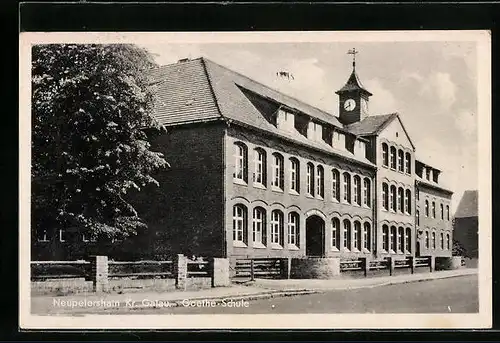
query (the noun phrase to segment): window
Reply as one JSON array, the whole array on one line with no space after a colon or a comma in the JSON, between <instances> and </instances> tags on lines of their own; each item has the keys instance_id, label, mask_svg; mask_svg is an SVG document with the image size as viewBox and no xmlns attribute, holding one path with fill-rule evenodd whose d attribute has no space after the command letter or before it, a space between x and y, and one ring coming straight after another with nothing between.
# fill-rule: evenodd
<instances>
[{"instance_id":1,"label":"window","mask_svg":"<svg viewBox=\"0 0 500 343\"><path fill-rule=\"evenodd\" d=\"M299 223L299 215L295 212L290 212L288 216L288 243L289 245L298 246Z\"/></svg>"},{"instance_id":2,"label":"window","mask_svg":"<svg viewBox=\"0 0 500 343\"><path fill-rule=\"evenodd\" d=\"M429 203L427 199L425 201L425 217L428 217L429 215Z\"/></svg>"},{"instance_id":3,"label":"window","mask_svg":"<svg viewBox=\"0 0 500 343\"><path fill-rule=\"evenodd\" d=\"M245 182L248 180L247 171L248 162L247 155L247 147L242 143L238 142L234 144L234 155L235 167L233 177L237 180Z\"/></svg>"},{"instance_id":4,"label":"window","mask_svg":"<svg viewBox=\"0 0 500 343\"><path fill-rule=\"evenodd\" d=\"M397 166L396 159L396 148L391 146L390 149L390 168L396 170L396 164Z\"/></svg>"},{"instance_id":5,"label":"window","mask_svg":"<svg viewBox=\"0 0 500 343\"><path fill-rule=\"evenodd\" d=\"M393 185L391 185L390 190L391 190L390 195L390 209L395 212L396 212L397 203L396 194L396 187Z\"/></svg>"},{"instance_id":6,"label":"window","mask_svg":"<svg viewBox=\"0 0 500 343\"><path fill-rule=\"evenodd\" d=\"M383 225L382 232L382 248L384 251L388 251L389 245L389 229L387 225Z\"/></svg>"},{"instance_id":7,"label":"window","mask_svg":"<svg viewBox=\"0 0 500 343\"><path fill-rule=\"evenodd\" d=\"M440 235L440 249L443 250L444 250L444 233L441 232Z\"/></svg>"},{"instance_id":8,"label":"window","mask_svg":"<svg viewBox=\"0 0 500 343\"><path fill-rule=\"evenodd\" d=\"M370 248L371 238L370 240L371 234L371 230L370 223L366 222L365 221L363 228L363 248L369 251L371 250Z\"/></svg>"},{"instance_id":9,"label":"window","mask_svg":"<svg viewBox=\"0 0 500 343\"><path fill-rule=\"evenodd\" d=\"M361 180L359 176L357 175L355 175L353 179L354 181L354 203L358 205L361 205Z\"/></svg>"},{"instance_id":10,"label":"window","mask_svg":"<svg viewBox=\"0 0 500 343\"><path fill-rule=\"evenodd\" d=\"M432 203L432 217L435 218L436 218L436 208L434 200Z\"/></svg>"},{"instance_id":11,"label":"window","mask_svg":"<svg viewBox=\"0 0 500 343\"><path fill-rule=\"evenodd\" d=\"M382 143L382 162L384 166L389 166L388 157L388 145L386 143Z\"/></svg>"},{"instance_id":12,"label":"window","mask_svg":"<svg viewBox=\"0 0 500 343\"><path fill-rule=\"evenodd\" d=\"M284 173L283 166L284 166L283 157L279 154L274 152L273 157L273 165L272 186L281 190L283 190L284 186L284 176L283 171Z\"/></svg>"},{"instance_id":13,"label":"window","mask_svg":"<svg viewBox=\"0 0 500 343\"><path fill-rule=\"evenodd\" d=\"M265 233L266 223L265 225L266 217L266 212L262 207L257 207L253 209L252 234L252 238L255 246L260 244L265 245L266 242L265 237Z\"/></svg>"},{"instance_id":14,"label":"window","mask_svg":"<svg viewBox=\"0 0 500 343\"><path fill-rule=\"evenodd\" d=\"M388 210L389 206L389 194L388 185L387 183L383 183L382 186L382 207L384 210Z\"/></svg>"},{"instance_id":15,"label":"window","mask_svg":"<svg viewBox=\"0 0 500 343\"><path fill-rule=\"evenodd\" d=\"M258 148L254 150L254 168L255 166L254 173L254 183L261 185L265 187L267 182L266 171L267 171L266 160L266 152L262 149Z\"/></svg>"},{"instance_id":16,"label":"window","mask_svg":"<svg viewBox=\"0 0 500 343\"><path fill-rule=\"evenodd\" d=\"M244 205L238 204L233 207L233 242L245 244L246 239L245 235L247 227L246 213L247 209Z\"/></svg>"},{"instance_id":17,"label":"window","mask_svg":"<svg viewBox=\"0 0 500 343\"><path fill-rule=\"evenodd\" d=\"M316 195L319 197L323 198L324 196L324 170L322 166L317 166L316 173Z\"/></svg>"},{"instance_id":18,"label":"window","mask_svg":"<svg viewBox=\"0 0 500 343\"><path fill-rule=\"evenodd\" d=\"M409 228L406 228L406 232L405 247L405 251L407 252L411 252L411 228L407 227Z\"/></svg>"},{"instance_id":19,"label":"window","mask_svg":"<svg viewBox=\"0 0 500 343\"><path fill-rule=\"evenodd\" d=\"M349 220L345 219L344 221L343 240L343 248L347 250L350 250L351 244L351 224Z\"/></svg>"},{"instance_id":20,"label":"window","mask_svg":"<svg viewBox=\"0 0 500 343\"><path fill-rule=\"evenodd\" d=\"M363 190L363 204L368 207L372 206L371 205L371 181L367 178L364 179Z\"/></svg>"},{"instance_id":21,"label":"window","mask_svg":"<svg viewBox=\"0 0 500 343\"><path fill-rule=\"evenodd\" d=\"M410 214L411 214L411 190L407 189L405 192L405 213Z\"/></svg>"},{"instance_id":22,"label":"window","mask_svg":"<svg viewBox=\"0 0 500 343\"><path fill-rule=\"evenodd\" d=\"M443 204L440 204L440 210L441 216L441 220L444 220L444 208Z\"/></svg>"},{"instance_id":23,"label":"window","mask_svg":"<svg viewBox=\"0 0 500 343\"><path fill-rule=\"evenodd\" d=\"M300 173L299 162L296 158L291 158L290 161L290 190L297 192L295 193L300 193Z\"/></svg>"},{"instance_id":24,"label":"window","mask_svg":"<svg viewBox=\"0 0 500 343\"><path fill-rule=\"evenodd\" d=\"M430 180L430 174L431 170L428 168L425 169L426 173L426 179L429 180Z\"/></svg>"},{"instance_id":25,"label":"window","mask_svg":"<svg viewBox=\"0 0 500 343\"><path fill-rule=\"evenodd\" d=\"M400 172L404 172L404 154L403 150L398 150L398 169Z\"/></svg>"},{"instance_id":26,"label":"window","mask_svg":"<svg viewBox=\"0 0 500 343\"><path fill-rule=\"evenodd\" d=\"M428 249L429 249L429 233L427 229L425 232L425 248Z\"/></svg>"},{"instance_id":27,"label":"window","mask_svg":"<svg viewBox=\"0 0 500 343\"><path fill-rule=\"evenodd\" d=\"M338 170L334 169L332 171L332 194L333 200L338 201L340 200L340 175Z\"/></svg>"},{"instance_id":28,"label":"window","mask_svg":"<svg viewBox=\"0 0 500 343\"><path fill-rule=\"evenodd\" d=\"M41 229L37 231L37 238L38 242L48 242L48 234L46 229Z\"/></svg>"},{"instance_id":29,"label":"window","mask_svg":"<svg viewBox=\"0 0 500 343\"><path fill-rule=\"evenodd\" d=\"M345 172L343 175L344 179L343 185L344 185L343 189L344 191L343 200L348 203L352 202L351 201L351 177L349 173Z\"/></svg>"},{"instance_id":30,"label":"window","mask_svg":"<svg viewBox=\"0 0 500 343\"><path fill-rule=\"evenodd\" d=\"M392 226L391 225L390 238L390 249L393 253L394 252L397 250L397 231L396 227Z\"/></svg>"},{"instance_id":31,"label":"window","mask_svg":"<svg viewBox=\"0 0 500 343\"><path fill-rule=\"evenodd\" d=\"M450 236L448 233L446 236L446 240L447 250L450 250Z\"/></svg>"},{"instance_id":32,"label":"window","mask_svg":"<svg viewBox=\"0 0 500 343\"><path fill-rule=\"evenodd\" d=\"M446 213L447 221L451 220L450 219L449 212L449 205L447 205L446 208Z\"/></svg>"},{"instance_id":33,"label":"window","mask_svg":"<svg viewBox=\"0 0 500 343\"><path fill-rule=\"evenodd\" d=\"M436 249L436 234L433 230L432 235L432 249Z\"/></svg>"},{"instance_id":34,"label":"window","mask_svg":"<svg viewBox=\"0 0 500 343\"><path fill-rule=\"evenodd\" d=\"M399 227L398 230L398 248L397 246L398 252L403 252L403 251L405 244L404 242L405 238L405 234L404 229L403 227Z\"/></svg>"},{"instance_id":35,"label":"window","mask_svg":"<svg viewBox=\"0 0 500 343\"><path fill-rule=\"evenodd\" d=\"M332 247L338 249L339 249L340 241L340 222L338 218L333 218L332 221Z\"/></svg>"},{"instance_id":36,"label":"window","mask_svg":"<svg viewBox=\"0 0 500 343\"><path fill-rule=\"evenodd\" d=\"M271 214L271 243L274 244L278 245L282 245L282 241L283 237L282 238L283 226L283 214L281 211L277 210L273 210Z\"/></svg>"},{"instance_id":37,"label":"window","mask_svg":"<svg viewBox=\"0 0 500 343\"><path fill-rule=\"evenodd\" d=\"M66 241L65 238L65 231L64 229L60 229L59 232L59 240L60 242L64 242Z\"/></svg>"},{"instance_id":38,"label":"window","mask_svg":"<svg viewBox=\"0 0 500 343\"><path fill-rule=\"evenodd\" d=\"M400 187L398 189L398 206L397 210L400 212L403 212L404 210L404 189Z\"/></svg>"},{"instance_id":39,"label":"window","mask_svg":"<svg viewBox=\"0 0 500 343\"><path fill-rule=\"evenodd\" d=\"M411 174L411 154L407 152L405 155L405 170L406 174Z\"/></svg>"},{"instance_id":40,"label":"window","mask_svg":"<svg viewBox=\"0 0 500 343\"><path fill-rule=\"evenodd\" d=\"M312 196L314 196L314 167L312 163L308 163L307 166L307 193Z\"/></svg>"},{"instance_id":41,"label":"window","mask_svg":"<svg viewBox=\"0 0 500 343\"><path fill-rule=\"evenodd\" d=\"M356 221L354 223L354 250L360 250L361 246L361 226L360 222Z\"/></svg>"},{"instance_id":42,"label":"window","mask_svg":"<svg viewBox=\"0 0 500 343\"><path fill-rule=\"evenodd\" d=\"M419 226L420 224L420 217L419 210L417 210L416 213L416 225Z\"/></svg>"}]
</instances>

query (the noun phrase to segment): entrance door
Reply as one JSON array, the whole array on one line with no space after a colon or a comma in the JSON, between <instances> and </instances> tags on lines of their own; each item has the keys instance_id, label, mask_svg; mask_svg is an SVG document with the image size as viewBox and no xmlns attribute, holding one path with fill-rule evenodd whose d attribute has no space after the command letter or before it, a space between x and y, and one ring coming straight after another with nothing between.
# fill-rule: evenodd
<instances>
[{"instance_id":1,"label":"entrance door","mask_svg":"<svg viewBox=\"0 0 500 343\"><path fill-rule=\"evenodd\" d=\"M325 254L325 224L322 218L315 215L313 215L306 219L306 255L313 257L323 257Z\"/></svg>"}]
</instances>

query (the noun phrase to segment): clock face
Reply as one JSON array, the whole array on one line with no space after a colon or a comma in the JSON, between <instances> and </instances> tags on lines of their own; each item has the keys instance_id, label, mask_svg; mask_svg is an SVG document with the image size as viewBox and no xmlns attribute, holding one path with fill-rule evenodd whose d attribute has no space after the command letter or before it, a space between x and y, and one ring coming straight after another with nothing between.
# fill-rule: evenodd
<instances>
[{"instance_id":1,"label":"clock face","mask_svg":"<svg viewBox=\"0 0 500 343\"><path fill-rule=\"evenodd\" d=\"M344 102L344 109L347 111L351 111L355 109L356 105L356 103L354 99L349 99Z\"/></svg>"}]
</instances>

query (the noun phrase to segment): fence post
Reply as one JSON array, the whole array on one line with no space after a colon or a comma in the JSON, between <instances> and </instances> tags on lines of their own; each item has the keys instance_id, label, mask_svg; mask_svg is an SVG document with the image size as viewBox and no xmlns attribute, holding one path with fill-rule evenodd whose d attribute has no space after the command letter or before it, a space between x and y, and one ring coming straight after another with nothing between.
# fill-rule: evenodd
<instances>
[{"instance_id":1,"label":"fence post","mask_svg":"<svg viewBox=\"0 0 500 343\"><path fill-rule=\"evenodd\" d=\"M362 261L362 267L364 272L364 276L366 277L368 276L369 268L369 261L367 257L363 257L359 259Z\"/></svg>"},{"instance_id":2,"label":"fence post","mask_svg":"<svg viewBox=\"0 0 500 343\"><path fill-rule=\"evenodd\" d=\"M415 258L413 256L409 256L409 258L408 256L409 262L411 274L414 274L415 270Z\"/></svg>"},{"instance_id":3,"label":"fence post","mask_svg":"<svg viewBox=\"0 0 500 343\"><path fill-rule=\"evenodd\" d=\"M250 259L250 275L251 281L254 281L255 280L254 275L254 260L252 259Z\"/></svg>"},{"instance_id":4,"label":"fence post","mask_svg":"<svg viewBox=\"0 0 500 343\"><path fill-rule=\"evenodd\" d=\"M429 262L430 272L433 272L435 269L435 258L432 256L430 256L429 259L430 261Z\"/></svg>"},{"instance_id":5,"label":"fence post","mask_svg":"<svg viewBox=\"0 0 500 343\"><path fill-rule=\"evenodd\" d=\"M388 258L389 271L391 277L392 276L394 272L395 266L395 261L394 257L391 256L389 257Z\"/></svg>"},{"instance_id":6,"label":"fence post","mask_svg":"<svg viewBox=\"0 0 500 343\"><path fill-rule=\"evenodd\" d=\"M91 275L93 286L93 291L98 293L105 292L109 292L109 280L108 276L109 272L108 256L90 256L91 266Z\"/></svg>"},{"instance_id":7,"label":"fence post","mask_svg":"<svg viewBox=\"0 0 500 343\"><path fill-rule=\"evenodd\" d=\"M186 290L187 286L187 274L188 262L187 257L182 254L177 254L175 259L174 260L174 269L175 285L177 289Z\"/></svg>"},{"instance_id":8,"label":"fence post","mask_svg":"<svg viewBox=\"0 0 500 343\"><path fill-rule=\"evenodd\" d=\"M211 287L229 286L230 282L229 259L219 258L214 258L210 260Z\"/></svg>"}]
</instances>

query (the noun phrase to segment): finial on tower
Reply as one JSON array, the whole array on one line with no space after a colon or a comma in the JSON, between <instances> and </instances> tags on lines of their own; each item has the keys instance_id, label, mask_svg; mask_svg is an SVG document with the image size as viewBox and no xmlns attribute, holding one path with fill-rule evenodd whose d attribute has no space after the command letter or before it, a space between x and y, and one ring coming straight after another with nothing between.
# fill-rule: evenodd
<instances>
[{"instance_id":1,"label":"finial on tower","mask_svg":"<svg viewBox=\"0 0 500 343\"><path fill-rule=\"evenodd\" d=\"M348 54L354 55L353 56L353 61L352 66L353 64L353 70L355 70L355 62L356 54L360 53L354 48L353 49L349 49L347 53Z\"/></svg>"}]
</instances>

